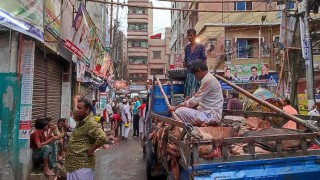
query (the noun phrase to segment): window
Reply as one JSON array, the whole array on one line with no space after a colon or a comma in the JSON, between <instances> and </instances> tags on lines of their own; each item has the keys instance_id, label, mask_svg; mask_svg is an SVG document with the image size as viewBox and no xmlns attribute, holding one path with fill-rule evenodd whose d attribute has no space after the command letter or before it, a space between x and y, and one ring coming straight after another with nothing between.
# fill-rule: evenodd
<instances>
[{"instance_id":1,"label":"window","mask_svg":"<svg viewBox=\"0 0 320 180\"><path fill-rule=\"evenodd\" d=\"M148 29L148 25L146 24L128 24L128 30L144 31L147 31Z\"/></svg>"},{"instance_id":2,"label":"window","mask_svg":"<svg viewBox=\"0 0 320 180\"><path fill-rule=\"evenodd\" d=\"M128 47L145 47L143 48L147 47L147 43L148 45L147 41L143 40L128 40Z\"/></svg>"},{"instance_id":3,"label":"window","mask_svg":"<svg viewBox=\"0 0 320 180\"><path fill-rule=\"evenodd\" d=\"M129 60L129 64L147 64L147 57L130 57L128 58Z\"/></svg>"},{"instance_id":4,"label":"window","mask_svg":"<svg viewBox=\"0 0 320 180\"><path fill-rule=\"evenodd\" d=\"M249 39L244 39L241 38L237 39L237 58L253 58L254 56L254 44L256 44L258 43L258 39L253 38Z\"/></svg>"},{"instance_id":5,"label":"window","mask_svg":"<svg viewBox=\"0 0 320 180\"><path fill-rule=\"evenodd\" d=\"M163 75L163 69L151 69L151 75Z\"/></svg>"},{"instance_id":6,"label":"window","mask_svg":"<svg viewBox=\"0 0 320 180\"><path fill-rule=\"evenodd\" d=\"M130 72L129 77L130 80L139 81L146 81L148 77L149 76L145 73L131 73Z\"/></svg>"},{"instance_id":7,"label":"window","mask_svg":"<svg viewBox=\"0 0 320 180\"><path fill-rule=\"evenodd\" d=\"M153 51L153 59L161 59L161 51Z\"/></svg>"},{"instance_id":8,"label":"window","mask_svg":"<svg viewBox=\"0 0 320 180\"><path fill-rule=\"evenodd\" d=\"M130 14L147 14L146 11L147 13L146 8L138 7L137 7L129 7L128 12Z\"/></svg>"},{"instance_id":9,"label":"window","mask_svg":"<svg viewBox=\"0 0 320 180\"><path fill-rule=\"evenodd\" d=\"M239 11L253 10L252 9L252 2L243 2L239 1L241 2L235 2L234 5L234 10Z\"/></svg>"}]
</instances>

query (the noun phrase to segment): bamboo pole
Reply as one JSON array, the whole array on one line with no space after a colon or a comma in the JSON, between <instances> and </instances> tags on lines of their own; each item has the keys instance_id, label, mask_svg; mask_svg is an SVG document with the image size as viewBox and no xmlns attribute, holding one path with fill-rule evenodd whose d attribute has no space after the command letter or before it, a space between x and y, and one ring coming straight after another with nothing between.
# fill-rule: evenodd
<instances>
[{"instance_id":1,"label":"bamboo pole","mask_svg":"<svg viewBox=\"0 0 320 180\"><path fill-rule=\"evenodd\" d=\"M275 106L267 102L256 97L250 93L245 90L234 84L222 77L216 74L214 76L218 79L224 82L231 87L240 92L251 99L274 111L283 117L284 117L293 121L305 127L309 128L314 131L318 132L318 128L315 126L311 124L308 124L303 120L299 118L287 113Z\"/></svg>"},{"instance_id":2,"label":"bamboo pole","mask_svg":"<svg viewBox=\"0 0 320 180\"><path fill-rule=\"evenodd\" d=\"M159 85L160 89L161 92L164 97L165 101L167 106L171 106L167 96L164 91L161 83L158 77L156 77L156 79ZM174 119L178 121L182 122L177 116L175 112L173 110L171 113Z\"/></svg>"}]
</instances>

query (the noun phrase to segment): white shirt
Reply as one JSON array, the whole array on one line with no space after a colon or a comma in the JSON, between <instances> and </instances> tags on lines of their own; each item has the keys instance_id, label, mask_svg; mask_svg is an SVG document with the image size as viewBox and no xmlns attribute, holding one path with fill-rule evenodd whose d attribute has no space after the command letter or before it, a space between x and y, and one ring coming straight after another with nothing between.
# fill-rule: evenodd
<instances>
[{"instance_id":1,"label":"white shirt","mask_svg":"<svg viewBox=\"0 0 320 180\"><path fill-rule=\"evenodd\" d=\"M126 121L131 119L130 106L127 104L123 104L121 110L122 108L121 113L122 122L124 123L128 122ZM127 115L129 119L128 120L125 114L127 114Z\"/></svg>"},{"instance_id":2,"label":"white shirt","mask_svg":"<svg viewBox=\"0 0 320 180\"><path fill-rule=\"evenodd\" d=\"M199 104L200 105L196 108L200 111L203 111L207 113L211 113L215 114L217 118L221 119L222 117L223 103L223 99L222 90L220 84L216 78L210 73L208 72L201 81L201 84L199 89L195 95L190 99L186 101L185 105L191 108Z\"/></svg>"},{"instance_id":3,"label":"white shirt","mask_svg":"<svg viewBox=\"0 0 320 180\"><path fill-rule=\"evenodd\" d=\"M317 109L316 107L315 109L314 109L309 112L308 113L309 116L320 116L320 114L318 110Z\"/></svg>"},{"instance_id":4,"label":"white shirt","mask_svg":"<svg viewBox=\"0 0 320 180\"><path fill-rule=\"evenodd\" d=\"M110 104L106 104L107 117L108 116L110 115L108 114L113 114L112 108Z\"/></svg>"}]
</instances>

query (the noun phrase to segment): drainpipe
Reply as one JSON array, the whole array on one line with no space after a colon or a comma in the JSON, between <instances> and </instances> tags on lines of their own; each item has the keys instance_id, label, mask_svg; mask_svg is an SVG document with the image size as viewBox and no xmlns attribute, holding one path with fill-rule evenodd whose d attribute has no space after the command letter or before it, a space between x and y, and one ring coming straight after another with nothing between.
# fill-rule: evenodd
<instances>
[{"instance_id":1,"label":"drainpipe","mask_svg":"<svg viewBox=\"0 0 320 180\"><path fill-rule=\"evenodd\" d=\"M18 32L10 32L12 31L10 28L9 42L10 48L9 46L10 50L9 48L10 56L10 65L9 72L11 73L15 73L19 67L17 67L18 55Z\"/></svg>"}]
</instances>

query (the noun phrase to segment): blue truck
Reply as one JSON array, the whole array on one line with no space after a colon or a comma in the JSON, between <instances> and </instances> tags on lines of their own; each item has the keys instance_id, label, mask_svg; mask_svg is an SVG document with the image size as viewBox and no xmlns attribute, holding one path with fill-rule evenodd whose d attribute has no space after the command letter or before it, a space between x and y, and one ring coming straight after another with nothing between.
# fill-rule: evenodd
<instances>
[{"instance_id":1,"label":"blue truck","mask_svg":"<svg viewBox=\"0 0 320 180\"><path fill-rule=\"evenodd\" d=\"M318 137L318 132L312 131L295 131L295 133L283 134L271 134L256 136L234 137L225 137L218 139L204 140L197 136L197 131L192 125L176 121L165 111L164 105L159 92L157 86L154 82L153 89L149 95L150 110L146 122L146 139L145 143L146 155L146 169L148 179L154 179L154 177L161 175L161 179L178 179L185 180L190 179L201 180L224 179L277 179L281 180L310 179L320 179L320 150L317 148L309 148ZM199 147L205 145L210 145L217 148L217 142L221 151L221 156L210 159L206 159L199 156ZM173 169L168 162L169 154L164 151L169 142L175 145L179 151L179 158L176 159L178 167ZM250 116L267 117L266 119L281 117L283 114L275 113L252 112L240 111L236 114L247 117ZM231 155L229 147L240 143L245 144L247 150L245 154ZM266 142L270 143L274 145L274 149L267 153L257 153L255 147ZM170 84L171 88L164 86L164 90L168 98L172 98L174 86ZM152 133L156 133L163 129L161 137L161 144L155 142L155 138L152 137ZM299 144L295 148L289 150L284 147L284 142L294 142ZM169 132L177 126L181 131L180 136L174 136ZM297 116L301 119L319 121L319 117ZM230 115L236 113L233 111L228 111L224 110L223 115ZM174 88L179 90L179 87Z\"/></svg>"}]
</instances>

